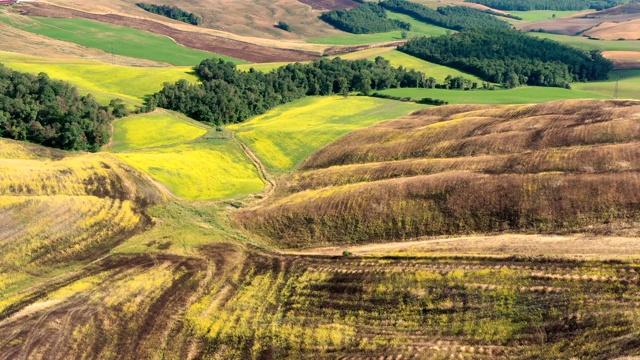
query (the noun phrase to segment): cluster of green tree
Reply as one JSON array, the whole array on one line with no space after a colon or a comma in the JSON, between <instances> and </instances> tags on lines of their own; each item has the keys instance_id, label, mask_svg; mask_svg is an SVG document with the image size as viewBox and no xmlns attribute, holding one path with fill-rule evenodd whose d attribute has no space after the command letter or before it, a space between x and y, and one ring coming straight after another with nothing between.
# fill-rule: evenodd
<instances>
[{"instance_id":1,"label":"cluster of green tree","mask_svg":"<svg viewBox=\"0 0 640 360\"><path fill-rule=\"evenodd\" d=\"M413 39L397 49L425 60L448 66L470 73L494 83L503 83L508 89L522 84L542 86L568 87L570 82L601 80L607 79L608 73L613 67L612 62L604 58L600 52L595 50L587 52L547 39L539 39L511 29L476 29L438 37Z\"/></svg>"},{"instance_id":2,"label":"cluster of green tree","mask_svg":"<svg viewBox=\"0 0 640 360\"><path fill-rule=\"evenodd\" d=\"M411 24L398 20L388 18L385 9L373 2L367 2L351 10L335 10L321 14L320 19L339 29L350 33L359 34L375 33L386 32L400 29L407 30L411 30Z\"/></svg>"},{"instance_id":3,"label":"cluster of green tree","mask_svg":"<svg viewBox=\"0 0 640 360\"><path fill-rule=\"evenodd\" d=\"M276 27L285 31L290 32L292 31L291 27L287 23L283 21L279 21Z\"/></svg>"},{"instance_id":4,"label":"cluster of green tree","mask_svg":"<svg viewBox=\"0 0 640 360\"><path fill-rule=\"evenodd\" d=\"M24 140L43 145L68 150L79 150L96 151L110 139L110 129L109 124L112 119L112 110L107 107L101 107L91 95L79 96L76 88L65 82L52 80L45 73L41 73L37 76L13 71L0 64L0 136L20 140ZM115 101L111 103L120 112L122 103Z\"/></svg>"},{"instance_id":5,"label":"cluster of green tree","mask_svg":"<svg viewBox=\"0 0 640 360\"><path fill-rule=\"evenodd\" d=\"M274 107L306 96L339 94L346 95L353 91L359 91L368 96L373 90L400 87L423 87L425 75L412 69L393 68L386 59L379 57L374 61L364 60L321 59L307 64L294 63L284 66L267 73L251 70L247 73L236 69L234 64L221 60L209 59L202 62L194 69L202 84L191 84L184 79L172 84L166 84L161 91L149 97L145 108L149 110L156 106L179 111L197 120L220 125L241 122L253 116L261 114Z\"/></svg>"},{"instance_id":6,"label":"cluster of green tree","mask_svg":"<svg viewBox=\"0 0 640 360\"><path fill-rule=\"evenodd\" d=\"M161 15L169 18L187 23L194 25L200 25L202 22L202 18L192 13L187 12L175 6L163 5L159 5L143 3L136 3L137 6L149 12Z\"/></svg>"},{"instance_id":7,"label":"cluster of green tree","mask_svg":"<svg viewBox=\"0 0 640 360\"><path fill-rule=\"evenodd\" d=\"M455 30L471 29L476 28L507 28L512 25L491 15L484 11L462 6L452 6L440 7L436 10L430 8L424 5L404 0L385 0L380 2L380 6L388 10L405 14L410 16L419 21Z\"/></svg>"},{"instance_id":8,"label":"cluster of green tree","mask_svg":"<svg viewBox=\"0 0 640 360\"><path fill-rule=\"evenodd\" d=\"M465 0L465 1L484 5L494 9L510 11L552 10L563 11L593 9L600 10L623 4L624 0Z\"/></svg>"},{"instance_id":9,"label":"cluster of green tree","mask_svg":"<svg viewBox=\"0 0 640 360\"><path fill-rule=\"evenodd\" d=\"M412 97L404 97L396 96L375 92L369 96L374 97L388 99L409 102L407 101L412 101ZM448 104L448 102L440 99L437 99L426 97L419 100L415 101L416 103L423 104L434 105L439 106Z\"/></svg>"}]
</instances>

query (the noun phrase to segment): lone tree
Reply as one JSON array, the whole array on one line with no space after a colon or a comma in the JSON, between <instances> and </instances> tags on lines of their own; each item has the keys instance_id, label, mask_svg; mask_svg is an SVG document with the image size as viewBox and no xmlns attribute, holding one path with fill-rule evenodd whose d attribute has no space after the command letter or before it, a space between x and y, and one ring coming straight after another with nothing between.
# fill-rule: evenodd
<instances>
[{"instance_id":1,"label":"lone tree","mask_svg":"<svg viewBox=\"0 0 640 360\"><path fill-rule=\"evenodd\" d=\"M291 32L291 28L287 23L283 21L279 21L277 25L275 26L278 28L284 30L288 32Z\"/></svg>"}]
</instances>

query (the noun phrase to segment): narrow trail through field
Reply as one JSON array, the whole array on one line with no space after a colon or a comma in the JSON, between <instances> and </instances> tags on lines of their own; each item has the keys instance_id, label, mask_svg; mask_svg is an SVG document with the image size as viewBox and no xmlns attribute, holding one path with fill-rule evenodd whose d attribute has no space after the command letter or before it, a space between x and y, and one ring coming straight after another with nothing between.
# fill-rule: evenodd
<instances>
[{"instance_id":1,"label":"narrow trail through field","mask_svg":"<svg viewBox=\"0 0 640 360\"><path fill-rule=\"evenodd\" d=\"M236 138L235 132L231 132L231 140L238 144L247 157L250 159L256 168L261 179L265 183L265 188L263 192L263 197L255 202L257 203L262 202L271 196L275 191L276 187L276 183L271 174L267 170L264 165L261 161L246 144Z\"/></svg>"},{"instance_id":2,"label":"narrow trail through field","mask_svg":"<svg viewBox=\"0 0 640 360\"><path fill-rule=\"evenodd\" d=\"M505 235L453 237L449 238L427 238L413 241L369 244L357 246L340 246L283 251L284 254L309 256L335 256L342 255L345 250L355 255L376 255L394 253L399 255L428 254L439 255L456 254L500 256L510 256L514 255L525 256L550 256L589 259L623 259L640 258L640 241L633 237L618 237L575 235L532 235L509 234Z\"/></svg>"}]
</instances>

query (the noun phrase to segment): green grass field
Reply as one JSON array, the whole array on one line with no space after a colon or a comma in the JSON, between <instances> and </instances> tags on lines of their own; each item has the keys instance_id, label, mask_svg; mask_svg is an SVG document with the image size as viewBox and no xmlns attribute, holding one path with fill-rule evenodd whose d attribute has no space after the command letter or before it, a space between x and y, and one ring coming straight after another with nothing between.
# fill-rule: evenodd
<instances>
[{"instance_id":1,"label":"green grass field","mask_svg":"<svg viewBox=\"0 0 640 360\"><path fill-rule=\"evenodd\" d=\"M206 200L232 198L262 191L264 185L254 165L246 156L238 144L220 134L218 138L212 138L191 143L165 147L158 147L114 154L119 158L137 168L149 174L156 180L163 184L174 194L182 198L192 200Z\"/></svg>"},{"instance_id":2,"label":"green grass field","mask_svg":"<svg viewBox=\"0 0 640 360\"><path fill-rule=\"evenodd\" d=\"M207 133L206 129L197 123L191 124L183 120L177 118L176 115L161 111L157 111L149 114L136 115L119 120L114 123L114 131L110 151L116 151L137 149L169 145L189 141L197 138Z\"/></svg>"},{"instance_id":3,"label":"green grass field","mask_svg":"<svg viewBox=\"0 0 640 360\"><path fill-rule=\"evenodd\" d=\"M135 67L116 65L90 60L49 59L0 51L0 62L6 66L17 71L33 73L46 72L53 79L68 81L85 93L91 93L104 105L114 98L121 98L130 104L140 104L144 96L159 91L164 82L174 82L180 79L186 79L195 83L197 79L191 67Z\"/></svg>"},{"instance_id":4,"label":"green grass field","mask_svg":"<svg viewBox=\"0 0 640 360\"><path fill-rule=\"evenodd\" d=\"M401 116L425 106L382 99L352 96L347 98L334 96L330 97L308 97L276 108L245 123L229 126L228 129L236 132L238 138L247 144L263 162L269 171L282 173L292 169L309 155L348 132L386 120Z\"/></svg>"},{"instance_id":5,"label":"green grass field","mask_svg":"<svg viewBox=\"0 0 640 360\"><path fill-rule=\"evenodd\" d=\"M610 72L609 76L609 80L605 81L582 83L578 83L572 84L573 89L576 90L600 95L606 98L612 98L615 87L616 79L619 78L618 91L618 98L623 99L640 99L640 70L618 70Z\"/></svg>"},{"instance_id":6,"label":"green grass field","mask_svg":"<svg viewBox=\"0 0 640 360\"><path fill-rule=\"evenodd\" d=\"M384 33L366 34L352 34L346 33L338 35L308 39L307 42L319 44L342 45L358 45L362 44L386 42L400 40L402 39L402 32L398 30ZM431 36L443 35L452 31L447 29L433 25L418 21L407 15L387 11L389 19L396 19L410 23L413 29L407 33L408 37Z\"/></svg>"},{"instance_id":7,"label":"green grass field","mask_svg":"<svg viewBox=\"0 0 640 360\"><path fill-rule=\"evenodd\" d=\"M592 40L587 37L581 36L573 36L553 34L534 32L529 32L528 34L535 37L553 40L560 42L564 44L587 50L614 51L640 51L640 40Z\"/></svg>"},{"instance_id":8,"label":"green grass field","mask_svg":"<svg viewBox=\"0 0 640 360\"><path fill-rule=\"evenodd\" d=\"M394 50L381 55L381 56L390 61L393 66L397 67L402 66L406 68L411 68L425 73L427 77L434 77L440 82L444 82L444 79L449 75L456 77L457 76L461 76L481 84L483 80L473 75L465 73L455 69L426 61L420 59L396 50ZM373 55L371 59L376 58Z\"/></svg>"},{"instance_id":9,"label":"green grass field","mask_svg":"<svg viewBox=\"0 0 640 360\"><path fill-rule=\"evenodd\" d=\"M520 87L509 90L501 90L487 91L482 90L472 91L467 91L440 89L416 89L412 88L396 89L392 89L381 91L381 93L396 96L405 97L409 97L415 100L428 97L445 100L451 104L512 104L537 103L558 100L588 98L598 99L607 97L596 93L574 90L570 90L558 88L538 87Z\"/></svg>"},{"instance_id":10,"label":"green grass field","mask_svg":"<svg viewBox=\"0 0 640 360\"><path fill-rule=\"evenodd\" d=\"M575 14L579 13L581 11L565 11L543 10L536 10L532 11L509 11L508 13L519 17L523 19L522 21L515 20L511 22L518 23L525 23L535 22L553 19L553 15L555 14L555 18L561 18L568 17Z\"/></svg>"},{"instance_id":11,"label":"green grass field","mask_svg":"<svg viewBox=\"0 0 640 360\"><path fill-rule=\"evenodd\" d=\"M20 29L59 40L76 43L91 48L99 49L109 53L167 63L180 66L194 66L204 59L216 57L237 63L243 63L242 61L225 56L188 48L179 45L169 38L140 30L83 19L42 18L38 17L30 17L31 21L12 21L6 17L0 15L0 20L10 25Z\"/></svg>"}]
</instances>

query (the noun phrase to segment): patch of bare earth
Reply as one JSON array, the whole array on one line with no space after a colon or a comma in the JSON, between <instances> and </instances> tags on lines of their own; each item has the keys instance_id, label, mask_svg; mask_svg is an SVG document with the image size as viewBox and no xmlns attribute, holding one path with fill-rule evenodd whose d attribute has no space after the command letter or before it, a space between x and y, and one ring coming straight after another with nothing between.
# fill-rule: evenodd
<instances>
[{"instance_id":1,"label":"patch of bare earth","mask_svg":"<svg viewBox=\"0 0 640 360\"><path fill-rule=\"evenodd\" d=\"M512 255L531 256L541 255L555 257L598 259L633 258L640 257L640 241L633 237L605 237L582 235L552 236L537 235L507 234L509 235L455 237L447 238L428 238L405 242L370 244L360 246L328 247L290 252L294 254L315 255L327 255L331 256L340 255L347 251L355 255L366 255L396 253L405 253L409 254L422 253L434 255L459 254L474 255L478 254L498 256Z\"/></svg>"},{"instance_id":2,"label":"patch of bare earth","mask_svg":"<svg viewBox=\"0 0 640 360\"><path fill-rule=\"evenodd\" d=\"M351 9L361 5L357 2L352 0L297 0L302 3L310 6L314 9L324 11L330 10L345 9Z\"/></svg>"},{"instance_id":3,"label":"patch of bare earth","mask_svg":"<svg viewBox=\"0 0 640 360\"><path fill-rule=\"evenodd\" d=\"M583 34L595 38L606 40L618 40L622 39L627 40L636 40L640 38L640 19L638 19L620 23L616 22L604 22L597 26L584 32Z\"/></svg>"},{"instance_id":4,"label":"patch of bare earth","mask_svg":"<svg viewBox=\"0 0 640 360\"><path fill-rule=\"evenodd\" d=\"M619 70L626 69L640 69L640 52L626 51L606 51L602 53L604 57L611 60L614 63L615 69Z\"/></svg>"},{"instance_id":5,"label":"patch of bare earth","mask_svg":"<svg viewBox=\"0 0 640 360\"><path fill-rule=\"evenodd\" d=\"M60 18L83 18L146 31L169 37L179 44L187 47L224 55L251 62L307 61L318 57L319 55L311 52L287 49L272 48L213 35L179 30L170 26L146 19L137 19L115 14L97 14L80 11L43 3L31 3L22 5L19 9L24 15Z\"/></svg>"}]
</instances>

